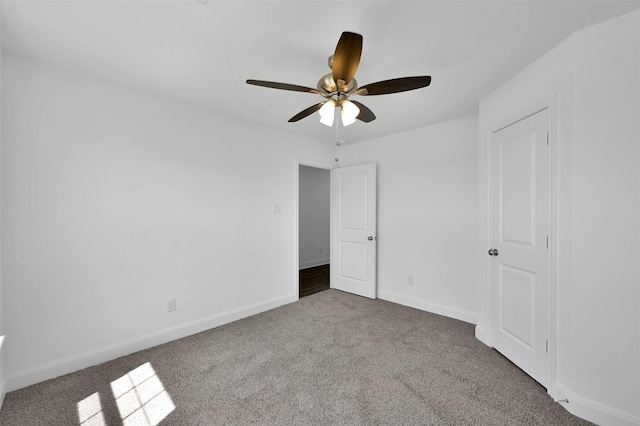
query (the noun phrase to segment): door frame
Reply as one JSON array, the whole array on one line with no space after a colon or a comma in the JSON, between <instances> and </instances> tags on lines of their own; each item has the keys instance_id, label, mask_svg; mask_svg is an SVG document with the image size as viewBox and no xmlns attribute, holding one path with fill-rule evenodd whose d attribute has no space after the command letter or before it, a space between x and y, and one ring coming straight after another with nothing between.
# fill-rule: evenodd
<instances>
[{"instance_id":1,"label":"door frame","mask_svg":"<svg viewBox=\"0 0 640 426\"><path fill-rule=\"evenodd\" d=\"M337 167L334 164L298 158L295 158L295 189L294 214L295 218L294 241L294 256L293 263L294 279L293 281L295 286L293 289L295 297L295 300L299 300L299 229L299 221L300 201L299 197L300 183L300 173L299 175L300 166L305 166L330 171ZM330 194L330 208L332 203ZM331 224L329 233L331 233Z\"/></svg>"},{"instance_id":2,"label":"door frame","mask_svg":"<svg viewBox=\"0 0 640 426\"><path fill-rule=\"evenodd\" d=\"M556 300L557 268L557 153L558 138L557 123L557 92L551 96L532 104L528 107L502 120L491 127L485 135L488 152L487 160L488 174L486 198L487 213L486 231L483 238L485 247L481 254L486 256L484 261L485 279L487 284L486 299L486 326L484 331L487 344L493 348L493 337L492 326L493 322L492 281L490 259L486 254L493 237L491 226L493 218L491 206L491 201L494 194L491 183L493 181L491 147L492 135L500 130L527 118L545 109L549 111L549 211L549 284L548 337L549 341L548 372L548 383L547 394L556 395L557 363L557 340L556 325L557 307Z\"/></svg>"}]
</instances>

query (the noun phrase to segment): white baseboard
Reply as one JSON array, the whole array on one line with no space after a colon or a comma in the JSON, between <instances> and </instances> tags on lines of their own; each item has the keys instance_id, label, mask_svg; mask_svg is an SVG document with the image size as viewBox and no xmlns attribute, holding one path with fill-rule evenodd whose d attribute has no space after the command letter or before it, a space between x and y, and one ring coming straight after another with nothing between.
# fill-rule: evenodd
<instances>
[{"instance_id":1,"label":"white baseboard","mask_svg":"<svg viewBox=\"0 0 640 426\"><path fill-rule=\"evenodd\" d=\"M330 263L330 258L325 258L327 259L314 260L302 262L300 262L299 267L299 269L304 269L325 265Z\"/></svg>"},{"instance_id":2,"label":"white baseboard","mask_svg":"<svg viewBox=\"0 0 640 426\"><path fill-rule=\"evenodd\" d=\"M0 336L0 409L1 409L5 398L6 392L6 385L4 365L4 344L5 336Z\"/></svg>"},{"instance_id":3,"label":"white baseboard","mask_svg":"<svg viewBox=\"0 0 640 426\"><path fill-rule=\"evenodd\" d=\"M295 294L272 299L197 320L102 347L56 360L16 372L7 377L5 392L8 392L76 371L165 343L210 329L288 304L298 300L299 295Z\"/></svg>"},{"instance_id":4,"label":"white baseboard","mask_svg":"<svg viewBox=\"0 0 640 426\"><path fill-rule=\"evenodd\" d=\"M487 346L491 347L490 343L489 345L487 334L485 329L477 325L475 329L475 337L480 341Z\"/></svg>"},{"instance_id":5,"label":"white baseboard","mask_svg":"<svg viewBox=\"0 0 640 426\"><path fill-rule=\"evenodd\" d=\"M640 417L625 413L613 408L582 398L570 391L560 384L556 383L554 395L552 395L556 401L567 400L569 402L559 402L567 411L579 417L592 422L598 425L615 426L636 426L640 425Z\"/></svg>"},{"instance_id":6,"label":"white baseboard","mask_svg":"<svg viewBox=\"0 0 640 426\"><path fill-rule=\"evenodd\" d=\"M432 303L419 299L405 296L386 291L378 291L378 298L395 303L436 314L474 324L477 324L477 317L475 314L446 306Z\"/></svg>"}]
</instances>

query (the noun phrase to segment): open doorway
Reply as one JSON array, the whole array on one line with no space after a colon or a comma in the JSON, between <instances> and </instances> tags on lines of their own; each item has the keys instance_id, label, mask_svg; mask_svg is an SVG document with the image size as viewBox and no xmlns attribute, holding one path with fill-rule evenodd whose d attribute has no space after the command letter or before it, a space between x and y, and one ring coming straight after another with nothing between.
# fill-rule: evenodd
<instances>
[{"instance_id":1,"label":"open doorway","mask_svg":"<svg viewBox=\"0 0 640 426\"><path fill-rule=\"evenodd\" d=\"M299 207L298 211L299 217L299 257L299 297L304 297L330 288L330 170L303 165L299 165Z\"/></svg>"}]
</instances>

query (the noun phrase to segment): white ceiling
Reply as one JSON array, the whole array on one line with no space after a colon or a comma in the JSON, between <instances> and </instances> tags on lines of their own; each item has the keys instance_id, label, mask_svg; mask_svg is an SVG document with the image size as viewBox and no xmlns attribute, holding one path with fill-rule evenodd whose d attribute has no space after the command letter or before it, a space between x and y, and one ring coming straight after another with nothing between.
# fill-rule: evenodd
<instances>
[{"instance_id":1,"label":"white ceiling","mask_svg":"<svg viewBox=\"0 0 640 426\"><path fill-rule=\"evenodd\" d=\"M575 31L639 8L640 1L525 1L364 1L342 2L316 1L210 1L203 5L203 0L138 1L2 0L2 48L6 51L92 74L136 88L210 107L220 113L311 137L335 141L337 131L319 123L315 114L297 123L287 123L288 118L323 99L317 95L245 85L245 79L261 79L315 87L319 78L330 71L327 62L343 30L358 32L364 36L363 52L356 78L360 85L403 76L432 75L432 84L428 88L397 94L357 98L377 115L378 119L368 124L360 122L339 130L339 137L348 141L361 141L425 126L477 113L479 100Z\"/></svg>"}]
</instances>

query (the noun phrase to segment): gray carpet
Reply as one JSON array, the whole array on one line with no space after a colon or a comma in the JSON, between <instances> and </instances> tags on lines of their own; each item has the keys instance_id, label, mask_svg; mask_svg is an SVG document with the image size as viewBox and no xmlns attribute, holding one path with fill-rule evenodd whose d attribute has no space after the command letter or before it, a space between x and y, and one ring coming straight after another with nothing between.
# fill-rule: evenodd
<instances>
[{"instance_id":1,"label":"gray carpet","mask_svg":"<svg viewBox=\"0 0 640 426\"><path fill-rule=\"evenodd\" d=\"M19 390L8 394L0 414L0 425L93 425L97 424L230 425L258 424L269 425L588 425L552 401L543 388L498 353L477 341L470 324L379 300L374 301L334 290L328 290L302 299L295 303L214 329Z\"/></svg>"}]
</instances>

